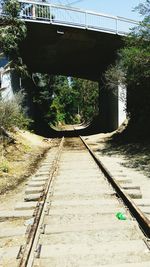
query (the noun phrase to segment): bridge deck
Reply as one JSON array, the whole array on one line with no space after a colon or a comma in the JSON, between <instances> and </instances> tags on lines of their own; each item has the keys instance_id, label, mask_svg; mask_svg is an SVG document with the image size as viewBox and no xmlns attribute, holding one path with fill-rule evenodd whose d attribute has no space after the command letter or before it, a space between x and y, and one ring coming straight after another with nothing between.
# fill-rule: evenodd
<instances>
[{"instance_id":1,"label":"bridge deck","mask_svg":"<svg viewBox=\"0 0 150 267\"><path fill-rule=\"evenodd\" d=\"M95 31L99 31L117 34L121 35L125 35L129 33L130 29L138 25L137 21L117 16L113 16L101 13L94 12L70 7L69 6L57 5L46 3L41 2L19 0L21 5L21 9L20 18L26 21L35 21L33 22L52 24L78 28L91 30ZM0 13L3 14L1 9Z\"/></svg>"}]
</instances>

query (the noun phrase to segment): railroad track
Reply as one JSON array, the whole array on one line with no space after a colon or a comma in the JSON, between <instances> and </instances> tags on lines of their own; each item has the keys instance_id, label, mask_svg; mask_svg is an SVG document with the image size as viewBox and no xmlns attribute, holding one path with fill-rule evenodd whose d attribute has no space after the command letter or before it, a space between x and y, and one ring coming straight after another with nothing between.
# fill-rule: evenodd
<instances>
[{"instance_id":1,"label":"railroad track","mask_svg":"<svg viewBox=\"0 0 150 267\"><path fill-rule=\"evenodd\" d=\"M20 205L21 213L23 208L25 212L29 211L30 216L26 221L28 225L22 245L14 247L8 247L6 252L0 250L0 266L23 267L83 267L87 266L92 267L109 266L114 267L150 267L149 236L150 238L150 223L148 218L139 208L127 192L107 170L97 158L84 141L79 138L63 138L60 143L59 149L54 149L54 151L50 151L35 175L29 183L25 193L25 204ZM119 211L123 216L123 220L119 220L116 215ZM31 206L32 208L32 217L31 214Z\"/></svg>"}]
</instances>

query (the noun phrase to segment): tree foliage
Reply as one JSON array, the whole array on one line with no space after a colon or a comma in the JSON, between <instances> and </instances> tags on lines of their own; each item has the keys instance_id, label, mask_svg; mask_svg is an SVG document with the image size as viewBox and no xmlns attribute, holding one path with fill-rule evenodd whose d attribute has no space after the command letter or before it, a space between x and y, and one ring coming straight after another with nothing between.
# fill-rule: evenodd
<instances>
[{"instance_id":1,"label":"tree foliage","mask_svg":"<svg viewBox=\"0 0 150 267\"><path fill-rule=\"evenodd\" d=\"M19 48L20 44L24 39L26 37L26 33L27 31L25 23L19 19L19 16L21 9L19 2L16 0L3 0L2 5L3 13L7 15L1 18L0 31L0 46L3 52L10 62L10 67L13 68L19 72L25 74L27 74L27 70L26 66L23 65L21 57Z\"/></svg>"},{"instance_id":2,"label":"tree foliage","mask_svg":"<svg viewBox=\"0 0 150 267\"><path fill-rule=\"evenodd\" d=\"M36 110L35 116L37 117L36 121L40 124L39 121L43 122L48 125L52 124L56 125L61 124L72 124L79 123L82 121L91 121L94 116L97 115L98 109L98 98L99 92L97 83L89 81L76 78L70 78L63 76L46 75L42 74L35 74L34 77L35 86L33 91L32 89L34 109Z\"/></svg>"},{"instance_id":3,"label":"tree foliage","mask_svg":"<svg viewBox=\"0 0 150 267\"><path fill-rule=\"evenodd\" d=\"M3 12L8 16L9 16L9 19L13 19L19 17L20 9L20 5L18 1L16 0L3 0L2 3L3 8Z\"/></svg>"},{"instance_id":4,"label":"tree foliage","mask_svg":"<svg viewBox=\"0 0 150 267\"><path fill-rule=\"evenodd\" d=\"M49 110L52 100L52 88L51 90L52 77L46 74L43 74L37 73L32 75L32 80L34 81L34 85L30 90L30 92L32 100L33 110L35 111L33 115L34 115L33 118L35 122L36 127L34 128L37 128L39 124L44 125L42 124L48 125L49 121L49 115L48 117L49 111Z\"/></svg>"},{"instance_id":5,"label":"tree foliage","mask_svg":"<svg viewBox=\"0 0 150 267\"><path fill-rule=\"evenodd\" d=\"M150 39L150 1L146 0L145 2L141 4L136 8L144 17L143 21L141 22L139 26L133 29L129 36L124 39L126 45L118 53L118 58L115 66L110 66L105 74L106 82L107 86L110 87L110 80L112 85L112 90L116 86L117 82L123 82L127 87L128 100L127 105L127 111L130 121L128 127L128 132L130 128L131 136L135 130L137 138L142 138L142 136L148 136L150 132L149 118L150 116L150 83L149 85L150 77L150 47L149 43Z\"/></svg>"},{"instance_id":6,"label":"tree foliage","mask_svg":"<svg viewBox=\"0 0 150 267\"><path fill-rule=\"evenodd\" d=\"M21 128L26 128L29 124L31 122L29 118L27 118L26 113L26 111L22 106L24 99L25 94L21 91L15 94L13 99L0 99L0 127L2 127L7 130L9 130L13 127L15 126Z\"/></svg>"},{"instance_id":7,"label":"tree foliage","mask_svg":"<svg viewBox=\"0 0 150 267\"><path fill-rule=\"evenodd\" d=\"M24 39L26 35L26 28L25 23L19 20L20 8L20 3L16 0L1 0L2 11L6 15L1 17L0 24L0 46L3 52L9 61L9 67L18 71L25 72L26 68L23 66L21 57L20 56L19 45ZM24 95L21 90L19 93L15 94L13 99L0 99L0 127L7 129L9 129L14 126L25 127L30 124L30 120L27 118L25 110L22 106L24 98Z\"/></svg>"},{"instance_id":8,"label":"tree foliage","mask_svg":"<svg viewBox=\"0 0 150 267\"><path fill-rule=\"evenodd\" d=\"M140 3L137 7L136 6L134 10L139 12L141 15L146 16L150 16L150 0L146 0L144 3Z\"/></svg>"},{"instance_id":9,"label":"tree foliage","mask_svg":"<svg viewBox=\"0 0 150 267\"><path fill-rule=\"evenodd\" d=\"M56 120L57 124L60 121L69 124L79 123L85 121L91 121L93 117L97 115L98 111L98 98L99 92L97 83L95 83L91 81L84 80L77 78L72 78L62 77L61 75L61 82L63 78L63 85L62 82L58 83L57 82L56 88L54 85L54 98L51 107L56 113Z\"/></svg>"},{"instance_id":10,"label":"tree foliage","mask_svg":"<svg viewBox=\"0 0 150 267\"><path fill-rule=\"evenodd\" d=\"M98 104L99 96L99 90L98 83L89 80L85 80L77 78L73 78L72 81L72 87L78 94L78 104L77 102L78 107L78 111L80 115L81 119L81 121L90 121L94 118L93 117L97 115L99 110L99 102Z\"/></svg>"}]
</instances>

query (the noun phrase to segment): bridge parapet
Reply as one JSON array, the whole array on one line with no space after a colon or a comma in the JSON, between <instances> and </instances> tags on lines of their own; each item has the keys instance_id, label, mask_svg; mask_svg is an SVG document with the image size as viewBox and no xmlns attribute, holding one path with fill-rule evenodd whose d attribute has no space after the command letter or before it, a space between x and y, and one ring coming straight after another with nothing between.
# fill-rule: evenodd
<instances>
[{"instance_id":1,"label":"bridge parapet","mask_svg":"<svg viewBox=\"0 0 150 267\"><path fill-rule=\"evenodd\" d=\"M60 26L75 27L89 30L105 32L115 34L122 35L126 35L129 33L130 29L138 25L137 21L121 17L107 15L102 13L98 13L90 11L73 8L68 6L58 5L40 2L24 0L19 0L21 5L21 9L20 18L26 21L38 22L43 23L58 25ZM1 10L1 15L4 15Z\"/></svg>"}]
</instances>

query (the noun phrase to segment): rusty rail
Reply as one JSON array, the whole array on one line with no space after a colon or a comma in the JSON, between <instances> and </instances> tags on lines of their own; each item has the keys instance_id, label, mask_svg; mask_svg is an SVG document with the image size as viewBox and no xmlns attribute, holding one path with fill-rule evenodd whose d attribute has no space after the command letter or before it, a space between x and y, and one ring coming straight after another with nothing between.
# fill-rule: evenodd
<instances>
[{"instance_id":1,"label":"rusty rail","mask_svg":"<svg viewBox=\"0 0 150 267\"><path fill-rule=\"evenodd\" d=\"M124 192L124 191L116 180L111 174L108 170L97 157L95 154L84 140L82 137L80 137L82 141L87 148L89 152L99 167L102 171L109 182L115 190L118 196L122 199L124 203L128 208L129 210L139 223L140 227L147 237L148 238L150 238L150 221L146 216L139 208L134 202L128 194Z\"/></svg>"}]
</instances>

